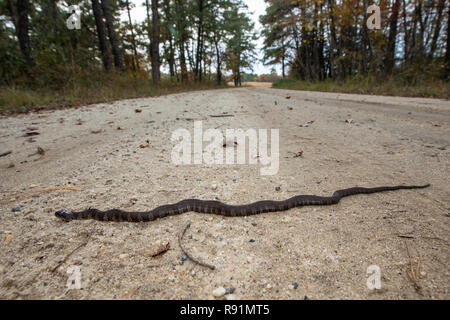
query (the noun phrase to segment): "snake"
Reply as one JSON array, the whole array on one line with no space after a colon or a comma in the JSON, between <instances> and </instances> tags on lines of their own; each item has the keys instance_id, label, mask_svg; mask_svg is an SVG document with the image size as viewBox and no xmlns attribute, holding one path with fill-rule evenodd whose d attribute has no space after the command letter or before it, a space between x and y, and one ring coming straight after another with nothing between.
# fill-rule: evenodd
<instances>
[{"instance_id":1,"label":"snake","mask_svg":"<svg viewBox=\"0 0 450 320\"><path fill-rule=\"evenodd\" d=\"M92 219L101 221L132 222L146 222L173 215L176 215L191 211L201 213L214 214L231 217L238 217L254 215L268 212L285 211L295 207L315 205L333 205L338 203L342 198L353 195L362 194L367 194L404 189L419 189L429 187L430 183L423 185L409 185L385 186L369 188L359 187L354 187L335 191L332 196L302 195L294 196L288 199L279 201L273 200L263 200L243 205L230 205L219 201L211 200L185 199L173 204L162 205L149 211L136 212L117 209L113 209L102 211L94 208L90 208L80 211L60 210L54 213L57 217L66 221L85 219Z\"/></svg>"}]
</instances>

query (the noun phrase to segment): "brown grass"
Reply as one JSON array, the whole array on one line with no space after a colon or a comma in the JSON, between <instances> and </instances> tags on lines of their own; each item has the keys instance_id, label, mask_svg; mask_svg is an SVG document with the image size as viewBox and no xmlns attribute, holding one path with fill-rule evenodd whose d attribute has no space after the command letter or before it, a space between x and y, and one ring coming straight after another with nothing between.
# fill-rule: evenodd
<instances>
[{"instance_id":1,"label":"brown grass","mask_svg":"<svg viewBox=\"0 0 450 320\"><path fill-rule=\"evenodd\" d=\"M50 86L25 85L12 87L0 87L0 115L7 115L47 109L51 109L84 105L96 103L108 102L116 100L133 98L157 96L172 93L199 90L211 89L227 87L226 85L219 86L214 82L191 82L184 84L169 80L163 80L158 88L154 87L151 81L147 76L128 74L106 74L100 73L72 79L63 86L59 88L55 88Z\"/></svg>"},{"instance_id":2,"label":"brown grass","mask_svg":"<svg viewBox=\"0 0 450 320\"><path fill-rule=\"evenodd\" d=\"M242 86L251 87L272 87L272 83L270 82L242 82ZM231 82L226 83L230 86L234 86L234 84L235 83Z\"/></svg>"}]
</instances>

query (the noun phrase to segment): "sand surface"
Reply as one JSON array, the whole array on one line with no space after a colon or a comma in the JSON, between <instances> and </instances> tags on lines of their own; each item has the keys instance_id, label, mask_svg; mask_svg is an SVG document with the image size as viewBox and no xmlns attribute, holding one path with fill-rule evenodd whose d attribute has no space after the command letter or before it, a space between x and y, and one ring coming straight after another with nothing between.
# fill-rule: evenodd
<instances>
[{"instance_id":1,"label":"sand surface","mask_svg":"<svg viewBox=\"0 0 450 320\"><path fill-rule=\"evenodd\" d=\"M450 209L450 102L443 100L281 90L254 87L192 92L152 98L126 100L71 109L35 113L0 119L0 152L13 151L0 158L0 299L305 299L450 299L450 277L449 225ZM188 198L216 199L233 204L242 204L264 199L284 199L299 194L329 195L335 190L349 187L431 183L428 189L397 191L349 197L332 206L312 206L253 216L232 218L191 212L146 223L106 222L88 220L65 222L55 217L54 212L61 209L80 210L92 207L103 209L117 208L139 211ZM171 162L172 143L170 139L175 129L184 128L193 133L194 120L202 120L203 129L217 128L223 132L228 128L279 129L279 171L275 176L261 176L259 165L176 165ZM200 260L216 266L215 271L185 260L177 241L178 234L188 222L192 223L182 242L188 251ZM381 272L381 290L370 290L367 286L367 267L377 265ZM81 289L68 289L68 271L74 265L81 271ZM212 293L220 287L227 289L227 294L216 298ZM154 253L168 242L170 250L155 257ZM209 117L218 114L234 115L225 117ZM38 146L46 152L39 155Z\"/></svg>"}]
</instances>

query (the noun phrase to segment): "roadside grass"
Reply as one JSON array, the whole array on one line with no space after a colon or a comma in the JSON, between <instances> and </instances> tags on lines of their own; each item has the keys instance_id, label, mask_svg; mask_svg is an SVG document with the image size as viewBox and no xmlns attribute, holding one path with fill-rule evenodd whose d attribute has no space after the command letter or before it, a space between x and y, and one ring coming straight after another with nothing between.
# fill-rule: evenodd
<instances>
[{"instance_id":1,"label":"roadside grass","mask_svg":"<svg viewBox=\"0 0 450 320\"><path fill-rule=\"evenodd\" d=\"M240 87L270 87L272 86L272 82L264 82L251 81L247 82L242 82L242 86ZM227 83L228 85L229 86L234 87L234 82L231 82L231 81Z\"/></svg>"},{"instance_id":2,"label":"roadside grass","mask_svg":"<svg viewBox=\"0 0 450 320\"><path fill-rule=\"evenodd\" d=\"M342 80L334 80L328 79L324 81L303 81L286 78L275 81L272 86L272 88L312 91L352 93L360 94L381 95L415 97L424 97L450 99L450 82L437 79L417 79L414 81L407 81L401 77L393 77L386 79L379 79L373 76L361 77L360 75Z\"/></svg>"},{"instance_id":3,"label":"roadside grass","mask_svg":"<svg viewBox=\"0 0 450 320\"><path fill-rule=\"evenodd\" d=\"M87 74L83 76L78 76L68 80L63 85L45 85L29 84L25 83L21 85L11 86L0 86L0 115L7 115L47 109L78 106L112 101L121 99L125 99L156 96L165 94L208 89L227 88L225 84L220 86L213 82L209 82L205 81L200 83L192 81L186 84L182 84L178 82L169 80L162 80L158 90L154 87L151 80L146 75L126 74L105 74L100 72L97 74Z\"/></svg>"}]
</instances>

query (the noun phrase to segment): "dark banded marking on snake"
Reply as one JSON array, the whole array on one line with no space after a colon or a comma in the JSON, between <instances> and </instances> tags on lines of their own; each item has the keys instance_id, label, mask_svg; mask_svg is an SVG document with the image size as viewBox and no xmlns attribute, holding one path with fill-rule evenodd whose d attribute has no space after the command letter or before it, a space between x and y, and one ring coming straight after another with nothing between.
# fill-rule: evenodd
<instances>
[{"instance_id":1,"label":"dark banded marking on snake","mask_svg":"<svg viewBox=\"0 0 450 320\"><path fill-rule=\"evenodd\" d=\"M244 205L229 205L219 201L192 199L186 199L174 204L163 205L149 211L137 212L130 212L117 209L112 209L104 211L92 208L81 211L60 210L55 213L56 216L67 221L81 219L93 219L101 221L114 221L143 222L150 221L172 215L176 215L191 211L201 213L214 214L232 217L239 216L248 216L267 212L284 211L296 207L311 205L330 205L337 204L342 198L353 195L362 194L367 194L404 189L419 189L431 186L427 183L426 185L396 186L385 186L370 188L356 187L338 190L334 192L332 196L327 197L312 195L298 195L282 201L268 200L264 200Z\"/></svg>"}]
</instances>

